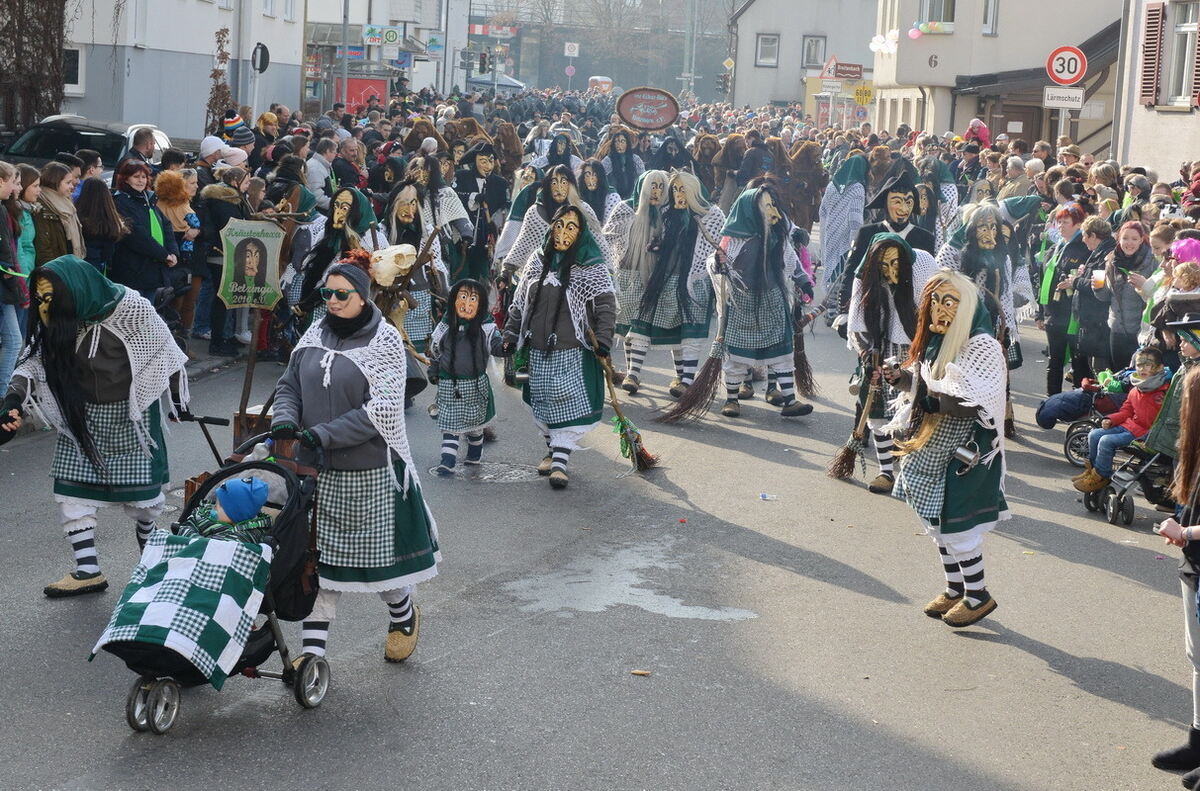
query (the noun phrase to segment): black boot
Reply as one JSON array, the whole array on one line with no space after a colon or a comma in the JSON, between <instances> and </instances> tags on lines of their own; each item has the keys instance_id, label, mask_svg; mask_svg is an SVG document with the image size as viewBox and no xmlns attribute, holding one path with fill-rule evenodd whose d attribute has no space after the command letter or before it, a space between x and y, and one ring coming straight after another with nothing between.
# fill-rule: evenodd
<instances>
[{"instance_id":1,"label":"black boot","mask_svg":"<svg viewBox=\"0 0 1200 791\"><path fill-rule=\"evenodd\" d=\"M1200 768L1195 768L1183 775L1181 781L1185 788L1193 790L1200 787Z\"/></svg>"},{"instance_id":2,"label":"black boot","mask_svg":"<svg viewBox=\"0 0 1200 791\"><path fill-rule=\"evenodd\" d=\"M1200 731L1192 726L1188 731L1188 743L1182 746L1162 751L1154 755L1151 762L1155 768L1170 771L1193 770L1200 766ZM1194 786L1196 778L1193 778Z\"/></svg>"}]
</instances>

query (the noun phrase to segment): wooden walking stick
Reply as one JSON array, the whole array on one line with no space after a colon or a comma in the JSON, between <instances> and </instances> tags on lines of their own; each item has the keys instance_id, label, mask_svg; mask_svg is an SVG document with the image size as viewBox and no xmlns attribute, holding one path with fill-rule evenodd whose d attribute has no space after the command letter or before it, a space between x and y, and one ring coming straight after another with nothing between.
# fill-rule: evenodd
<instances>
[{"instance_id":1,"label":"wooden walking stick","mask_svg":"<svg viewBox=\"0 0 1200 791\"><path fill-rule=\"evenodd\" d=\"M617 396L614 383L614 373L608 358L600 354L598 342L593 331L589 328L587 332L592 348L604 371L606 385L609 395L609 402L615 414L612 420L614 432L619 435L622 456L630 460L634 472L641 472L653 468L659 463L659 457L646 449L639 429L626 417L621 408Z\"/></svg>"}]
</instances>

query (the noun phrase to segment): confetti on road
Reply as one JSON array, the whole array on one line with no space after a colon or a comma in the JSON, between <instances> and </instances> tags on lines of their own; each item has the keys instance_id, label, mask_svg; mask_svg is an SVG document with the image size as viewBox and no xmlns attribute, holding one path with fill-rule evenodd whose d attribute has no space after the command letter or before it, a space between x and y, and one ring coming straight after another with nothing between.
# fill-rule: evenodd
<instances>
[{"instance_id":1,"label":"confetti on road","mask_svg":"<svg viewBox=\"0 0 1200 791\"><path fill-rule=\"evenodd\" d=\"M631 675L647 677L652 675L652 671L640 669L630 670Z\"/></svg>"}]
</instances>

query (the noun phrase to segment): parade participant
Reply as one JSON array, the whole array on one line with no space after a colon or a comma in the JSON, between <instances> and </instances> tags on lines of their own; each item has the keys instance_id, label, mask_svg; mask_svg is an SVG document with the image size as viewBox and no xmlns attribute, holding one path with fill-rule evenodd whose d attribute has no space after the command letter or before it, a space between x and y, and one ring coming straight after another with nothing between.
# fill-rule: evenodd
<instances>
[{"instance_id":1,"label":"parade participant","mask_svg":"<svg viewBox=\"0 0 1200 791\"><path fill-rule=\"evenodd\" d=\"M321 282L320 296L328 305L328 312L301 337L277 386L271 435L276 440L298 439L310 451L320 450L326 465L318 480L317 544L319 551L320 593L302 628L303 653L323 656L341 592L376 593L388 606L390 616L384 658L392 662L404 661L417 648L421 612L412 602L413 585L436 576L440 559L436 525L423 499L407 438L403 405L406 375L406 353L400 333L383 319L379 310L367 300L370 285L367 273L356 265L334 264Z\"/></svg>"},{"instance_id":2,"label":"parade participant","mask_svg":"<svg viewBox=\"0 0 1200 791\"><path fill-rule=\"evenodd\" d=\"M600 248L612 269L611 248L601 235L599 221L591 208L580 198L574 173L565 166L559 165L551 169L539 184L528 187L513 202L513 206L495 250L496 260L501 262L501 286L505 285L514 274L522 271L533 253L542 247L552 218L563 206L570 205L578 208L587 221L590 235Z\"/></svg>"},{"instance_id":3,"label":"parade participant","mask_svg":"<svg viewBox=\"0 0 1200 791\"><path fill-rule=\"evenodd\" d=\"M375 215L368 198L356 188L341 188L335 192L331 201L330 219L324 224L320 238L313 243L299 270L303 277L297 305L307 314L319 307L318 283L323 279L326 269L335 262L341 260L349 250L360 249L372 251L386 246L386 238L378 228Z\"/></svg>"},{"instance_id":4,"label":"parade participant","mask_svg":"<svg viewBox=\"0 0 1200 791\"><path fill-rule=\"evenodd\" d=\"M848 318L848 347L858 355L859 364L858 410L869 409L867 425L871 430L879 465L879 473L867 487L873 493L891 493L894 483L893 438L882 430L894 413L895 390L885 385L867 407L867 400L885 361L899 362L908 358L911 340L915 332L919 301L926 282L936 269L933 257L923 250L913 250L904 239L895 234L888 233L875 236L854 278Z\"/></svg>"},{"instance_id":5,"label":"parade participant","mask_svg":"<svg viewBox=\"0 0 1200 791\"><path fill-rule=\"evenodd\" d=\"M414 260L408 263L407 293L415 303L403 317L403 328L417 353L424 353L434 325L434 298L444 299L449 289L449 271L442 253L442 239L428 209L430 202L421 200L421 190L414 184L404 184L394 196L385 219L385 228L391 245L408 245L412 247ZM416 262L417 251L425 251L428 262Z\"/></svg>"},{"instance_id":6,"label":"parade participant","mask_svg":"<svg viewBox=\"0 0 1200 791\"><path fill-rule=\"evenodd\" d=\"M885 219L878 222L866 223L859 228L848 254L845 277L842 283L840 299L841 313L847 313L853 280L852 273L856 273L874 237L881 233L893 233L901 237L914 249L923 250L933 255L937 252L933 235L913 223L919 206L919 197L910 166L896 168L891 176L865 207L869 210L877 210L884 213Z\"/></svg>"},{"instance_id":7,"label":"parade participant","mask_svg":"<svg viewBox=\"0 0 1200 791\"><path fill-rule=\"evenodd\" d=\"M720 242L721 254L710 258L709 271L718 300L717 310L726 312L723 337L719 339L728 352L722 369L727 398L720 412L727 417L738 417L741 412L738 398L750 395L742 392L743 380L751 376L751 368L763 366L774 376L781 395L778 399L783 417L803 416L812 412L813 406L796 400L794 383L792 304L795 289L812 295L812 284L804 273L790 239L791 223L781 212L774 188L767 183L755 181L735 202L722 230Z\"/></svg>"},{"instance_id":8,"label":"parade participant","mask_svg":"<svg viewBox=\"0 0 1200 791\"><path fill-rule=\"evenodd\" d=\"M853 273L846 271L842 263L863 223L867 162L864 156L857 155L847 158L836 172L826 189L819 208L819 220L821 231L821 257L824 264L824 287L828 290L833 286L836 278L843 272L847 278Z\"/></svg>"},{"instance_id":9,"label":"parade participant","mask_svg":"<svg viewBox=\"0 0 1200 791\"><path fill-rule=\"evenodd\" d=\"M437 381L437 412L438 428L442 433L441 462L433 470L442 476L452 474L463 437L467 442L466 465L480 465L485 429L495 418L495 402L487 370L488 357L501 353L502 337L488 310L487 287L480 281L461 280L450 289L449 308L433 332L430 348L430 371Z\"/></svg>"},{"instance_id":10,"label":"parade participant","mask_svg":"<svg viewBox=\"0 0 1200 791\"><path fill-rule=\"evenodd\" d=\"M163 487L169 480L167 449L163 434L164 409L170 413L186 408L188 396L185 356L151 304L132 289L111 282L87 262L74 256L62 256L32 270L29 283L38 310L29 317L29 345L11 379L1 412L5 423L12 423L12 411L34 415L58 432L50 474L64 529L74 552L76 570L43 589L47 597L72 596L105 590L108 584L100 569L95 541L96 513L101 507L120 503L134 521L139 546L146 541L164 507ZM10 439L13 433L0 431L0 442Z\"/></svg>"},{"instance_id":11,"label":"parade participant","mask_svg":"<svg viewBox=\"0 0 1200 791\"><path fill-rule=\"evenodd\" d=\"M695 378L701 354L701 346L709 335L712 311L711 288L705 265L726 220L720 209L704 200L698 178L685 171L674 171L660 187L658 171L647 171L635 195L648 198L640 202L637 218L622 242L623 253L617 274L620 310L617 333L625 335L629 370L621 386L632 394L639 392L641 367L650 346L670 348L676 373L669 386L671 396L680 397ZM651 235L643 244L642 236L648 225Z\"/></svg>"},{"instance_id":12,"label":"parade participant","mask_svg":"<svg viewBox=\"0 0 1200 791\"><path fill-rule=\"evenodd\" d=\"M467 211L474 229L461 272L451 272L451 281L468 278L487 283L491 274L491 247L503 226L509 205L507 182L496 173L496 151L490 143L482 142L470 148L463 157L461 169L457 171L454 189Z\"/></svg>"},{"instance_id":13,"label":"parade participant","mask_svg":"<svg viewBox=\"0 0 1200 791\"><path fill-rule=\"evenodd\" d=\"M578 188L581 199L592 208L602 227L607 229L614 218L627 217L633 213L631 208L608 182L608 177L601 162L596 159L588 159L581 167L578 177Z\"/></svg>"},{"instance_id":14,"label":"parade participant","mask_svg":"<svg viewBox=\"0 0 1200 791\"><path fill-rule=\"evenodd\" d=\"M604 228L604 234L611 244L618 262L614 276L618 297L618 308L615 333L625 338L624 346L627 371L623 386L631 393L637 392L641 368L649 347L648 333L639 333L630 338L633 321L638 318L646 283L655 266L655 242L662 237L662 211L669 199L667 173L657 170L647 170L639 177L629 204L633 213L623 215Z\"/></svg>"},{"instance_id":15,"label":"parade participant","mask_svg":"<svg viewBox=\"0 0 1200 791\"><path fill-rule=\"evenodd\" d=\"M581 437L601 420L605 394L604 374L598 356L609 357L616 315L614 287L604 254L590 230L585 212L572 204L557 209L540 250L529 257L516 290L505 327L503 353L528 356L529 378L522 393L547 444L547 453L537 471L548 476L551 487L559 490L568 486L567 464Z\"/></svg>"},{"instance_id":16,"label":"parade participant","mask_svg":"<svg viewBox=\"0 0 1200 791\"><path fill-rule=\"evenodd\" d=\"M613 187L624 201L632 196L637 179L646 170L642 160L632 149L630 130L622 127L610 134L600 146L595 157L601 161Z\"/></svg>"},{"instance_id":17,"label":"parade participant","mask_svg":"<svg viewBox=\"0 0 1200 791\"><path fill-rule=\"evenodd\" d=\"M475 238L475 230L468 216L466 208L452 187L447 185L441 167L441 161L436 156L416 157L410 164L406 180L419 188L422 215L433 228L438 229L441 257L448 271L462 271L464 257L461 242Z\"/></svg>"},{"instance_id":18,"label":"parade participant","mask_svg":"<svg viewBox=\"0 0 1200 791\"><path fill-rule=\"evenodd\" d=\"M573 152L573 144L570 136L564 133L554 135L546 152L536 158L530 163L535 167L545 171L560 165L568 167L572 173L577 173L583 160Z\"/></svg>"},{"instance_id":19,"label":"parade participant","mask_svg":"<svg viewBox=\"0 0 1200 791\"><path fill-rule=\"evenodd\" d=\"M660 170L666 172L677 169L692 172L694 168L694 162L691 156L681 143L674 137L668 136L655 152L648 167L653 170Z\"/></svg>"},{"instance_id":20,"label":"parade participant","mask_svg":"<svg viewBox=\"0 0 1200 791\"><path fill-rule=\"evenodd\" d=\"M1010 515L1003 491L1005 470L1004 444L999 429L1004 412L1006 370L1003 350L991 333L992 319L973 282L960 273L939 269L925 285L910 353L903 366L884 370L884 377L902 393L894 420L883 430L895 432L917 427L914 436L899 443L901 457L893 495L909 503L938 547L948 587L924 607L925 614L956 628L971 625L995 610L996 603L985 586L982 537Z\"/></svg>"},{"instance_id":21,"label":"parade participant","mask_svg":"<svg viewBox=\"0 0 1200 791\"><path fill-rule=\"evenodd\" d=\"M920 152L917 159L917 166L923 180L936 192L930 208L936 208L934 233L936 241L936 246L939 250L949 236L957 219L959 199L955 176L950 167L940 156L944 149L942 142L936 135L926 135L920 139ZM926 223L921 223L927 230L931 230Z\"/></svg>"}]
</instances>

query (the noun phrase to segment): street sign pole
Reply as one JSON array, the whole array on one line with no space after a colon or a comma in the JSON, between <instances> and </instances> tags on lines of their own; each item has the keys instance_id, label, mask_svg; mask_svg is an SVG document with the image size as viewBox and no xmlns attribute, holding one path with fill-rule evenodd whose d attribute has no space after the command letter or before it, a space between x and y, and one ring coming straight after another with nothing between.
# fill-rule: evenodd
<instances>
[{"instance_id":1,"label":"street sign pole","mask_svg":"<svg viewBox=\"0 0 1200 791\"><path fill-rule=\"evenodd\" d=\"M342 53L341 75L342 87L342 97L343 103L347 104L349 85L348 71L349 49L349 30L350 0L343 0L342 43L343 50ZM335 91L334 101L336 102L337 96Z\"/></svg>"}]
</instances>

